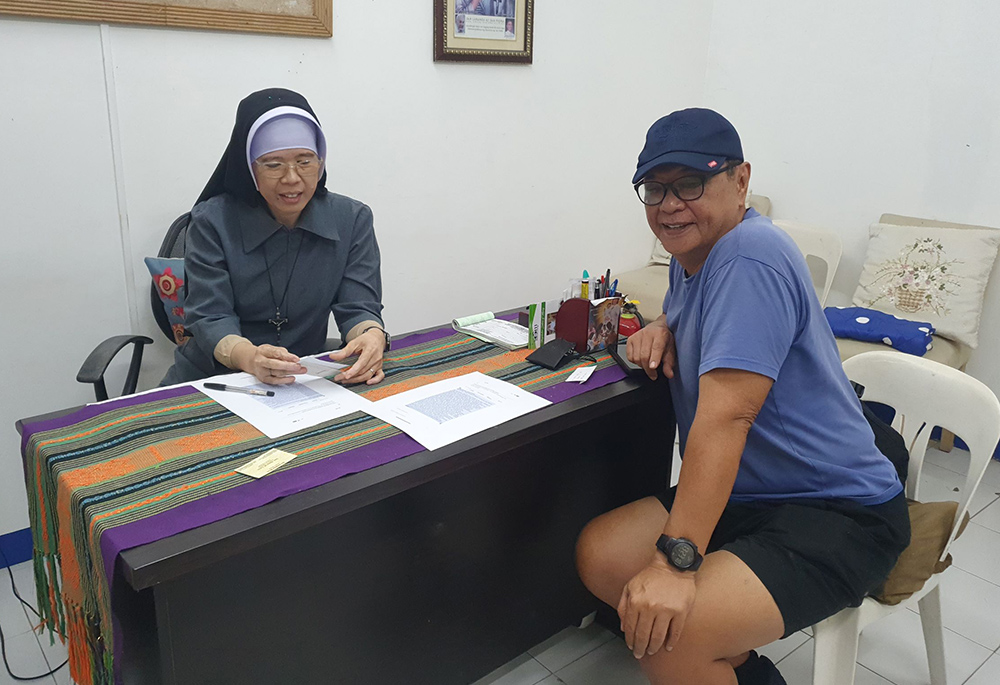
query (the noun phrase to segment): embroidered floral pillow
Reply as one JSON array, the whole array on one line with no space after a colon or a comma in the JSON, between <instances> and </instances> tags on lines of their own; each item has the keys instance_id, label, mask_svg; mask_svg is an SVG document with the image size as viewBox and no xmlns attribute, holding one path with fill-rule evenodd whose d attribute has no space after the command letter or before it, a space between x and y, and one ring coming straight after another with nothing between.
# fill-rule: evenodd
<instances>
[{"instance_id":1,"label":"embroidered floral pillow","mask_svg":"<svg viewBox=\"0 0 1000 685\"><path fill-rule=\"evenodd\" d=\"M985 289L1000 245L1000 230L992 229L897 226L877 223L871 226L867 257L853 300L854 305L875 309L904 318L931 322L937 334L976 348L978 342L978 331Z\"/></svg>"},{"instance_id":2,"label":"embroidered floral pillow","mask_svg":"<svg viewBox=\"0 0 1000 685\"><path fill-rule=\"evenodd\" d=\"M186 294L184 277L184 258L154 258L146 257L144 261L151 275L172 330L176 344L181 345L188 339L184 337L184 299Z\"/></svg>"}]
</instances>

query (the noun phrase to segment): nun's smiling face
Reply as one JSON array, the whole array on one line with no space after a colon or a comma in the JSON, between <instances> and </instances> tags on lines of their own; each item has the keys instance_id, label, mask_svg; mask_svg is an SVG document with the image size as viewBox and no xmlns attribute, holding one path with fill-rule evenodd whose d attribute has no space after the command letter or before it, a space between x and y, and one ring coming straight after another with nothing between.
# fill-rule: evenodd
<instances>
[{"instance_id":1,"label":"nun's smiling face","mask_svg":"<svg viewBox=\"0 0 1000 685\"><path fill-rule=\"evenodd\" d=\"M315 193L322 170L323 163L312 150L305 149L291 149L272 152L263 155L254 162L254 173L259 190L275 219L288 228L294 228L302 212Z\"/></svg>"}]
</instances>

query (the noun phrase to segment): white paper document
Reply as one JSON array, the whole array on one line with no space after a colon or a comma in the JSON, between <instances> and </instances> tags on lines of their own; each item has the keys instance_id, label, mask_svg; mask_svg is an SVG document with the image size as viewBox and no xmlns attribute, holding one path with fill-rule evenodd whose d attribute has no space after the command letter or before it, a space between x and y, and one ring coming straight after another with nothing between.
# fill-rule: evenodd
<instances>
[{"instance_id":1,"label":"white paper document","mask_svg":"<svg viewBox=\"0 0 1000 685\"><path fill-rule=\"evenodd\" d=\"M316 377L324 378L335 376L339 371L348 367L348 365L336 362L327 361L321 360L316 357L301 357L300 364L307 369L307 374Z\"/></svg>"},{"instance_id":2,"label":"white paper document","mask_svg":"<svg viewBox=\"0 0 1000 685\"><path fill-rule=\"evenodd\" d=\"M429 450L433 450L551 404L551 402L504 381L498 380L478 372L473 372L394 395L370 404L365 411L405 432Z\"/></svg>"},{"instance_id":3,"label":"white paper document","mask_svg":"<svg viewBox=\"0 0 1000 685\"><path fill-rule=\"evenodd\" d=\"M239 416L270 438L276 438L358 411L368 412L372 402L340 385L324 378L308 375L298 375L294 383L283 385L263 384L250 374L240 373L213 377L191 383L195 387ZM204 383L209 381L223 383L230 386L245 387L274 391L273 397L251 395L235 392L211 390L204 387Z\"/></svg>"},{"instance_id":4,"label":"white paper document","mask_svg":"<svg viewBox=\"0 0 1000 685\"><path fill-rule=\"evenodd\" d=\"M526 346L528 342L528 329L513 322L495 318L466 326L461 330L490 342L498 342L505 346L517 348Z\"/></svg>"},{"instance_id":5,"label":"white paper document","mask_svg":"<svg viewBox=\"0 0 1000 685\"><path fill-rule=\"evenodd\" d=\"M482 312L484 313L454 319L452 325L455 330L472 336L476 338L511 350L526 347L529 343L529 329L514 322L502 319L497 319L492 312Z\"/></svg>"}]
</instances>

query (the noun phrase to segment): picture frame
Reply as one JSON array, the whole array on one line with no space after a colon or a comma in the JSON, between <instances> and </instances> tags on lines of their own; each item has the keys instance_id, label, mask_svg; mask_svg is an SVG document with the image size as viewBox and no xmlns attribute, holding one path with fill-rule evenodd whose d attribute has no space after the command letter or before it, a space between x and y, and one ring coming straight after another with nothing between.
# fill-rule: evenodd
<instances>
[{"instance_id":1,"label":"picture frame","mask_svg":"<svg viewBox=\"0 0 1000 685\"><path fill-rule=\"evenodd\" d=\"M25 17L48 19L64 19L90 22L217 30L316 37L332 37L332 0L236 0L236 10L232 0L0 0L0 13Z\"/></svg>"},{"instance_id":2,"label":"picture frame","mask_svg":"<svg viewBox=\"0 0 1000 685\"><path fill-rule=\"evenodd\" d=\"M434 0L434 61L532 64L533 32L533 0Z\"/></svg>"}]
</instances>

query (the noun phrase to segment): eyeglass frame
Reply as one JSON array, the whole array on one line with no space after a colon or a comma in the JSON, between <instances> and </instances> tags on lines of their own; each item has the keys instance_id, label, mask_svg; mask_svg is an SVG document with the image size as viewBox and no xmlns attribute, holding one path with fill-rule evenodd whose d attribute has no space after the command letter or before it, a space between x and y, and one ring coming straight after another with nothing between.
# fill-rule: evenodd
<instances>
[{"instance_id":1,"label":"eyeglass frame","mask_svg":"<svg viewBox=\"0 0 1000 685\"><path fill-rule=\"evenodd\" d=\"M288 170L293 170L301 178L311 177L311 174L303 174L303 170L298 165L300 160L287 162L273 159L262 162L259 158L253 160L253 164L261 169L261 174L268 178L277 179L283 178L287 174ZM264 164L280 164L282 167L280 175L270 175ZM317 161L317 168L316 177L319 177L324 167L325 160L314 153L311 157Z\"/></svg>"},{"instance_id":2,"label":"eyeglass frame","mask_svg":"<svg viewBox=\"0 0 1000 685\"><path fill-rule=\"evenodd\" d=\"M699 174L692 174L680 177L672 183L665 183L658 181L643 179L638 182L633 186L638 198L643 205L649 207L655 207L662 204L672 192L676 198L682 202L693 202L699 200L704 194L705 186L708 181L724 172L727 172L738 167L743 164L746 160L726 160L736 162L735 164L725 165L711 173L705 175ZM698 178L701 182L701 187L697 196L689 199L682 198L674 185L679 181L687 178ZM646 203L641 195L638 187L648 183L652 184L654 183L663 187L663 196L660 201L653 203Z\"/></svg>"}]
</instances>

